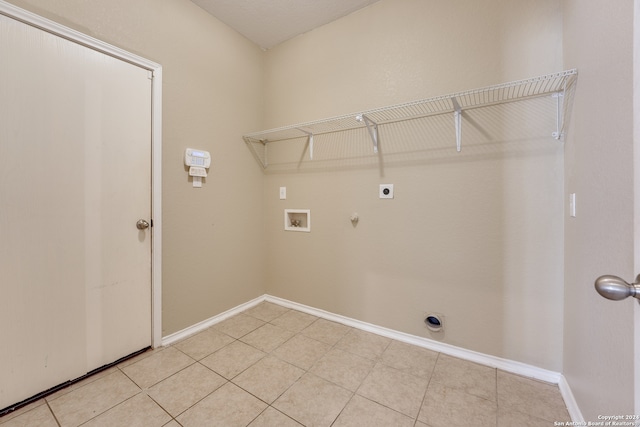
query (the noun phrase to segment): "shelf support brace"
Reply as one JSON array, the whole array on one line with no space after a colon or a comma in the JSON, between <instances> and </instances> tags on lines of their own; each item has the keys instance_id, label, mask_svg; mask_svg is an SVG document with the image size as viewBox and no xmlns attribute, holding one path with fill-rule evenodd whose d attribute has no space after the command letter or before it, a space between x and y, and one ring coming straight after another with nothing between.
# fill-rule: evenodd
<instances>
[{"instance_id":1,"label":"shelf support brace","mask_svg":"<svg viewBox=\"0 0 640 427\"><path fill-rule=\"evenodd\" d=\"M309 148L310 160L313 160L314 146L314 137L313 133L305 131L305 130L298 128L296 128L307 135L308 139L307 144L308 142Z\"/></svg>"},{"instance_id":2,"label":"shelf support brace","mask_svg":"<svg viewBox=\"0 0 640 427\"><path fill-rule=\"evenodd\" d=\"M373 144L374 153L378 154L378 125L366 116L367 115L362 114L357 116L356 120L360 122L364 121L369 133L372 140Z\"/></svg>"},{"instance_id":3,"label":"shelf support brace","mask_svg":"<svg viewBox=\"0 0 640 427\"><path fill-rule=\"evenodd\" d=\"M556 124L557 130L551 133L553 137L558 140L562 140L564 136L562 130L564 126L563 119L563 115L562 113L563 109L564 95L564 91L560 92L552 93L552 97L556 99L557 109Z\"/></svg>"},{"instance_id":4,"label":"shelf support brace","mask_svg":"<svg viewBox=\"0 0 640 427\"><path fill-rule=\"evenodd\" d=\"M264 158L263 167L266 169L268 165L267 150L267 145L269 142L269 140L267 139L260 139L259 141L261 142L264 147Z\"/></svg>"},{"instance_id":5,"label":"shelf support brace","mask_svg":"<svg viewBox=\"0 0 640 427\"><path fill-rule=\"evenodd\" d=\"M455 97L452 97L451 99L454 109L454 118L456 134L456 140L457 152L461 152L461 147L462 115L462 110L460 106Z\"/></svg>"}]
</instances>

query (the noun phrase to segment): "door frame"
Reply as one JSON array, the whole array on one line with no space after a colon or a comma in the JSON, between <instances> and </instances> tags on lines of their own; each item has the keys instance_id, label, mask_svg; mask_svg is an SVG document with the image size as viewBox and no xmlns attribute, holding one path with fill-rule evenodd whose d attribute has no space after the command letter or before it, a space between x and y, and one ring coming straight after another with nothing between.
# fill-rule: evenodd
<instances>
[{"instance_id":1,"label":"door frame","mask_svg":"<svg viewBox=\"0 0 640 427\"><path fill-rule=\"evenodd\" d=\"M151 98L151 154L152 158L151 171L151 198L152 202L151 211L152 226L151 231L151 311L152 315L151 324L151 344L153 348L160 346L162 342L162 271L161 267L162 257L162 194L161 190L162 176L162 66L156 63L99 40L15 6L4 1L0 0L0 14L107 55L134 65L149 71L152 81Z\"/></svg>"},{"instance_id":2,"label":"door frame","mask_svg":"<svg viewBox=\"0 0 640 427\"><path fill-rule=\"evenodd\" d=\"M640 274L640 115L640 0L634 0L633 25L633 103L632 111L633 129L633 169L634 191L633 197L634 233L634 274ZM634 414L640 415L640 301L634 300L634 318L632 336L634 343L634 383L634 394L633 398L634 404Z\"/></svg>"}]
</instances>

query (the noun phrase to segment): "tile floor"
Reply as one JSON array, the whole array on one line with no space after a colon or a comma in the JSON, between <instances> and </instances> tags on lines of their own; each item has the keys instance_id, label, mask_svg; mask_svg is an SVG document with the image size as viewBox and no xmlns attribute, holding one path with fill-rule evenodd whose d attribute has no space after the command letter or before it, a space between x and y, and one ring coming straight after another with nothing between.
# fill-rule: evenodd
<instances>
[{"instance_id":1,"label":"tile floor","mask_svg":"<svg viewBox=\"0 0 640 427\"><path fill-rule=\"evenodd\" d=\"M292 426L440 427L463 426L552 426L554 422L571 420L557 387L399 342L270 303L264 302L181 342L145 353L0 419L1 427L28 426L48 427L95 426L165 426L169 427L236 426Z\"/></svg>"}]
</instances>

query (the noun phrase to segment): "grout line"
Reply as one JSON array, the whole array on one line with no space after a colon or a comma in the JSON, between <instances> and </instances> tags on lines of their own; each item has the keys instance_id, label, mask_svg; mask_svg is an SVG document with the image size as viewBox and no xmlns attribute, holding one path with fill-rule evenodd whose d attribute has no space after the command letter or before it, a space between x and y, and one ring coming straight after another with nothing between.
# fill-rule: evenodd
<instances>
[{"instance_id":1,"label":"grout line","mask_svg":"<svg viewBox=\"0 0 640 427\"><path fill-rule=\"evenodd\" d=\"M61 424L58 418L46 399L44 399L45 405L46 405L58 426L59 427L61 427Z\"/></svg>"},{"instance_id":2,"label":"grout line","mask_svg":"<svg viewBox=\"0 0 640 427\"><path fill-rule=\"evenodd\" d=\"M173 415L162 405L159 402L146 392L146 390L141 391L144 392L145 392L146 395L168 415L171 419L172 420L179 424ZM167 424L166 422L165 425Z\"/></svg>"},{"instance_id":3,"label":"grout line","mask_svg":"<svg viewBox=\"0 0 640 427\"><path fill-rule=\"evenodd\" d=\"M335 423L340 417L344 411L354 398L356 396L356 392L350 392L352 393L350 398L349 399L339 412L331 423L330 426L333 426Z\"/></svg>"},{"instance_id":4,"label":"grout line","mask_svg":"<svg viewBox=\"0 0 640 427\"><path fill-rule=\"evenodd\" d=\"M419 417L425 404L427 398L427 394L430 386L439 360L441 356L441 352L437 352L436 360L435 361L428 380L427 385L425 389L418 413L414 421L414 427L416 426L419 421Z\"/></svg>"},{"instance_id":5,"label":"grout line","mask_svg":"<svg viewBox=\"0 0 640 427\"><path fill-rule=\"evenodd\" d=\"M283 342L278 345L274 350L267 352L256 348L251 345L244 342L237 338L233 337L233 341L201 358L197 360L175 346L175 349L189 357L193 362L150 386L143 389L118 366L115 367L127 378L134 383L139 390L136 394L111 407L90 419L92 420L101 415L137 396L142 393L146 394L157 405L170 416L171 420L178 424L177 417L182 415L219 390L230 383L234 386L242 390L262 402L266 404L265 409L260 412L251 422L255 421L270 408L272 408L281 414L294 421L301 424L302 423L272 405L284 394L297 384L304 375L312 375L326 382L349 392L350 397L329 425L334 425L354 399L356 395L361 398L409 418L413 418L413 426L416 427L419 422L419 417L427 400L427 396L430 385L435 384L433 381L438 364L442 359L444 353L432 350L430 350L436 353L435 361L429 374L426 385L417 413L414 417L408 416L402 412L365 396L358 394L358 391L372 374L378 365L420 378L419 376L395 367L391 365L387 365L384 360L384 355L390 348L394 341L402 343L403 341L369 331L363 331L388 339L380 352L375 354L375 358L371 359L338 347L345 340L349 341L350 334L358 331L362 331L362 329L314 315L315 319L300 330L292 330L270 323L292 311L301 311L293 308L264 323L282 328L294 334ZM196 363L219 376L225 380L221 386L216 388L175 416L169 413L162 405L149 395L149 390L161 382L170 378L192 366ZM269 403L234 382L233 379L237 378L241 374L262 361L266 356L271 356L283 362L294 366L302 371L302 374L294 381L281 393ZM373 366L368 370L366 374L353 391L313 373L311 371L330 351L338 350L349 354L372 362ZM201 360L211 355L236 342L246 345L260 352L265 355L229 379L201 363ZM314 360L308 368L304 368L288 361L280 358L274 354L276 350L298 336L302 336L311 340L320 342L327 345L326 351L322 352L320 356ZM337 330L338 334L333 334L330 336L337 339L332 345L305 335L304 331L316 324L320 319L343 326L345 328L343 334L341 328ZM498 368L493 367L493 375L495 380L496 406L496 427L498 423L498 414L499 410L498 401ZM49 401L44 400L59 426L61 425L52 409L49 405ZM248 333L254 332L257 328ZM524 378L530 381L531 378ZM139 361L147 359L145 358L139 360Z\"/></svg>"},{"instance_id":6,"label":"grout line","mask_svg":"<svg viewBox=\"0 0 640 427\"><path fill-rule=\"evenodd\" d=\"M294 331L277 325L271 322L292 311L301 312L298 310L288 308L288 310L266 322L267 323L294 333L293 335L273 350L269 352L265 352L260 349L256 349L283 362L300 369L304 372L299 378L290 385L277 397L271 403L265 402L268 406L261 414L265 412L268 408L272 408L282 414L299 424L302 423L289 415L272 406L276 401L296 384L297 384L304 375L313 375L328 383L345 390L351 394L351 396L347 402L335 418L330 424L333 425L356 394L356 391L352 391L334 382L318 376L310 371L322 357L335 348L340 341L346 337L352 328L348 327L346 331L335 343L331 344L306 336L302 332L314 324L322 318L314 315L315 320L300 330ZM284 360L272 353L276 350L297 336L302 336L316 342L328 345L329 347L327 351L320 357L308 368L303 368L288 361ZM235 385L260 400L264 402L262 399L230 380ZM257 361L252 365L236 375L234 378L238 377L243 372L261 361ZM253 317L250 313L245 315ZM243 342L245 345L251 345L249 344ZM265 320L255 317L259 320ZM278 304L274 304L277 305L282 306Z\"/></svg>"}]
</instances>

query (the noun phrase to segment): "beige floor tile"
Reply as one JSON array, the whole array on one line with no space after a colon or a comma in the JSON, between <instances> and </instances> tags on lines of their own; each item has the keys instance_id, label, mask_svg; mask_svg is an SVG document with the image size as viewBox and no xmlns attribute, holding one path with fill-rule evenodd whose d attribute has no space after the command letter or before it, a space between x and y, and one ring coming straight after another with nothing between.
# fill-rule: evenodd
<instances>
[{"instance_id":1,"label":"beige floor tile","mask_svg":"<svg viewBox=\"0 0 640 427\"><path fill-rule=\"evenodd\" d=\"M154 349L149 349L146 351L128 359L123 361L116 366L120 369L137 362L143 359L162 351L168 347L158 347Z\"/></svg>"},{"instance_id":2,"label":"beige floor tile","mask_svg":"<svg viewBox=\"0 0 640 427\"><path fill-rule=\"evenodd\" d=\"M428 383L428 380L409 374L387 366L379 362L364 381L358 390L357 394L414 418L418 415Z\"/></svg>"},{"instance_id":3,"label":"beige floor tile","mask_svg":"<svg viewBox=\"0 0 640 427\"><path fill-rule=\"evenodd\" d=\"M170 414L175 417L177 416L218 388L227 383L224 378L198 363L195 363L153 386L147 391L148 395L152 398Z\"/></svg>"},{"instance_id":4,"label":"beige floor tile","mask_svg":"<svg viewBox=\"0 0 640 427\"><path fill-rule=\"evenodd\" d=\"M0 425L7 422L11 419L21 415L34 409L42 405L46 404L46 400L43 398L31 403L24 406L20 408L8 413L0 418Z\"/></svg>"},{"instance_id":5,"label":"beige floor tile","mask_svg":"<svg viewBox=\"0 0 640 427\"><path fill-rule=\"evenodd\" d=\"M336 344L336 348L353 353L372 360L377 360L384 352L391 342L391 339L361 330L353 329Z\"/></svg>"},{"instance_id":6,"label":"beige floor tile","mask_svg":"<svg viewBox=\"0 0 640 427\"><path fill-rule=\"evenodd\" d=\"M244 336L239 340L260 350L268 353L274 350L292 337L294 333L280 327L267 323L250 333Z\"/></svg>"},{"instance_id":7,"label":"beige floor tile","mask_svg":"<svg viewBox=\"0 0 640 427\"><path fill-rule=\"evenodd\" d=\"M194 363L194 359L191 358L177 349L170 347L149 357L143 359L131 365L125 367L121 370L141 388L148 388Z\"/></svg>"},{"instance_id":8,"label":"beige floor tile","mask_svg":"<svg viewBox=\"0 0 640 427\"><path fill-rule=\"evenodd\" d=\"M554 425L552 422L539 418L517 412L508 411L504 411L499 408L498 411L498 420L497 427L546 427ZM567 419L556 420L554 421L564 422L571 421L568 417Z\"/></svg>"},{"instance_id":9,"label":"beige floor tile","mask_svg":"<svg viewBox=\"0 0 640 427\"><path fill-rule=\"evenodd\" d=\"M275 400L286 390L304 374L303 370L279 359L273 356L267 356L262 359L234 378L233 382L240 387L266 402L271 403Z\"/></svg>"},{"instance_id":10,"label":"beige floor tile","mask_svg":"<svg viewBox=\"0 0 640 427\"><path fill-rule=\"evenodd\" d=\"M33 426L44 427L59 427L48 405L44 404L44 400L39 402L41 403L34 407L30 407L29 409L24 411L20 410L13 414L8 415L0 419L0 424L4 427L29 427Z\"/></svg>"},{"instance_id":11,"label":"beige floor tile","mask_svg":"<svg viewBox=\"0 0 640 427\"><path fill-rule=\"evenodd\" d=\"M495 426L497 422L497 408L496 403L464 392L460 390L446 387L441 384L434 383L430 383L419 415L418 420L432 427L457 427L480 426Z\"/></svg>"},{"instance_id":12,"label":"beige floor tile","mask_svg":"<svg viewBox=\"0 0 640 427\"><path fill-rule=\"evenodd\" d=\"M242 427L246 426L268 407L265 403L230 382L221 387L175 419L184 427L214 427L218 426L223 427Z\"/></svg>"},{"instance_id":13,"label":"beige floor tile","mask_svg":"<svg viewBox=\"0 0 640 427\"><path fill-rule=\"evenodd\" d=\"M139 427L161 427L171 420L170 416L148 396L144 392L139 394L111 409L83 425L83 427L112 427L116 426Z\"/></svg>"},{"instance_id":14,"label":"beige floor tile","mask_svg":"<svg viewBox=\"0 0 640 427\"><path fill-rule=\"evenodd\" d=\"M513 411L544 419L551 422L570 419L569 415L559 390L557 386L497 370L498 406L505 411Z\"/></svg>"},{"instance_id":15,"label":"beige floor tile","mask_svg":"<svg viewBox=\"0 0 640 427\"><path fill-rule=\"evenodd\" d=\"M382 355L381 359L383 363L394 368L410 374L418 376L427 379L431 378L438 357L438 353L433 351L397 341L393 340L389 345Z\"/></svg>"},{"instance_id":16,"label":"beige floor tile","mask_svg":"<svg viewBox=\"0 0 640 427\"><path fill-rule=\"evenodd\" d=\"M296 427L304 426L403 426L415 421L415 427L496 426L545 426L570 419L557 386L507 373L366 332L270 303L263 303L247 312L239 314L173 346L151 350L4 417L0 418L0 427L41 426L113 425L173 427L206 426Z\"/></svg>"},{"instance_id":17,"label":"beige floor tile","mask_svg":"<svg viewBox=\"0 0 640 427\"><path fill-rule=\"evenodd\" d=\"M301 334L325 343L330 345L334 345L342 339L351 329L350 327L334 322L323 319L319 319L301 331Z\"/></svg>"},{"instance_id":18,"label":"beige floor tile","mask_svg":"<svg viewBox=\"0 0 640 427\"><path fill-rule=\"evenodd\" d=\"M307 373L274 402L273 406L280 411L306 426L330 426L346 405L352 396L351 392L312 374Z\"/></svg>"},{"instance_id":19,"label":"beige floor tile","mask_svg":"<svg viewBox=\"0 0 640 427\"><path fill-rule=\"evenodd\" d=\"M88 384L99 379L119 371L119 369L115 366L96 373L82 380L72 384L50 395L46 396L46 400L50 401L70 392L75 390Z\"/></svg>"},{"instance_id":20,"label":"beige floor tile","mask_svg":"<svg viewBox=\"0 0 640 427\"><path fill-rule=\"evenodd\" d=\"M331 348L331 346L303 335L296 335L274 350L272 354L279 358L303 369L307 370Z\"/></svg>"},{"instance_id":21,"label":"beige floor tile","mask_svg":"<svg viewBox=\"0 0 640 427\"><path fill-rule=\"evenodd\" d=\"M263 302L251 308L244 311L243 314L254 317L263 321L268 322L284 314L291 309L272 303L268 302Z\"/></svg>"},{"instance_id":22,"label":"beige floor tile","mask_svg":"<svg viewBox=\"0 0 640 427\"><path fill-rule=\"evenodd\" d=\"M209 355L235 340L228 335L211 328L210 328L173 345L177 348L197 361Z\"/></svg>"},{"instance_id":23,"label":"beige floor tile","mask_svg":"<svg viewBox=\"0 0 640 427\"><path fill-rule=\"evenodd\" d=\"M215 329L232 337L237 339L251 332L265 324L265 322L256 318L242 314L241 313L212 326Z\"/></svg>"},{"instance_id":24,"label":"beige floor tile","mask_svg":"<svg viewBox=\"0 0 640 427\"><path fill-rule=\"evenodd\" d=\"M270 323L283 328L297 333L301 331L310 325L318 319L317 317L309 314L304 313L295 310L291 310L270 321Z\"/></svg>"},{"instance_id":25,"label":"beige floor tile","mask_svg":"<svg viewBox=\"0 0 640 427\"><path fill-rule=\"evenodd\" d=\"M332 349L321 358L309 371L329 381L354 392L358 389L375 365L374 361L362 357L339 349Z\"/></svg>"},{"instance_id":26,"label":"beige floor tile","mask_svg":"<svg viewBox=\"0 0 640 427\"><path fill-rule=\"evenodd\" d=\"M413 427L414 423L414 419L360 396L356 395L350 401L331 427L359 427L363 426L372 427Z\"/></svg>"},{"instance_id":27,"label":"beige floor tile","mask_svg":"<svg viewBox=\"0 0 640 427\"><path fill-rule=\"evenodd\" d=\"M77 426L95 417L139 393L140 389L119 370L107 376L101 378L75 390L50 401L49 404L57 419L62 427Z\"/></svg>"},{"instance_id":28,"label":"beige floor tile","mask_svg":"<svg viewBox=\"0 0 640 427\"><path fill-rule=\"evenodd\" d=\"M277 410L270 406L247 427L300 427L303 426L291 418L283 414Z\"/></svg>"},{"instance_id":29,"label":"beige floor tile","mask_svg":"<svg viewBox=\"0 0 640 427\"><path fill-rule=\"evenodd\" d=\"M264 357L267 354L259 350L240 341L235 341L200 361L204 365L226 378L231 379Z\"/></svg>"},{"instance_id":30,"label":"beige floor tile","mask_svg":"<svg viewBox=\"0 0 640 427\"><path fill-rule=\"evenodd\" d=\"M442 354L439 355L431 380L447 387L459 389L467 393L492 401L496 401L496 369Z\"/></svg>"}]
</instances>

